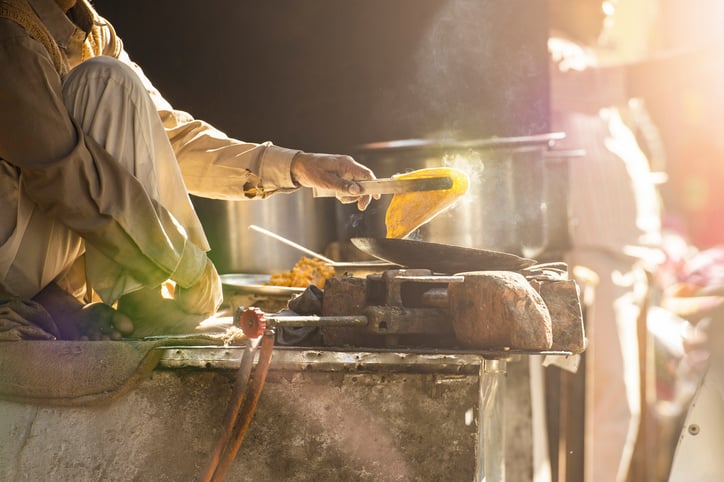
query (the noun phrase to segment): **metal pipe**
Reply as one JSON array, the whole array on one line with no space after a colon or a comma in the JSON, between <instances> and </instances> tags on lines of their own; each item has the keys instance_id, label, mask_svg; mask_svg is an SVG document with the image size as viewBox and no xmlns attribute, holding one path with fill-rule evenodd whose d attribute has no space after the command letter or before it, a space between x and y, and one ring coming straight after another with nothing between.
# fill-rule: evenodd
<instances>
[{"instance_id":1,"label":"metal pipe","mask_svg":"<svg viewBox=\"0 0 724 482\"><path fill-rule=\"evenodd\" d=\"M250 340L250 343L245 347L240 366L236 373L234 388L232 394L230 403L224 418L222 434L218 439L213 451L211 459L204 474L203 481L208 482L212 480L229 441L232 435L234 427L236 423L239 411L242 406L249 388L249 378L250 380L257 345L256 340Z\"/></svg>"},{"instance_id":2,"label":"metal pipe","mask_svg":"<svg viewBox=\"0 0 724 482\"><path fill-rule=\"evenodd\" d=\"M479 386L479 400L478 421L479 427L476 463L476 482L505 482L505 477L505 408L504 398L506 385L505 380L506 362L502 360L486 360L480 365Z\"/></svg>"},{"instance_id":3,"label":"metal pipe","mask_svg":"<svg viewBox=\"0 0 724 482\"><path fill-rule=\"evenodd\" d=\"M231 436L217 468L213 475L212 482L222 482L235 459L244 439L254 414L265 383L272 357L275 337L274 332L271 330L262 337L259 360L248 386L247 395L244 399Z\"/></svg>"},{"instance_id":4,"label":"metal pipe","mask_svg":"<svg viewBox=\"0 0 724 482\"><path fill-rule=\"evenodd\" d=\"M368 323L368 319L365 315L335 316L322 316L312 315L300 316L282 315L276 316L266 314L267 326L274 327L335 327L366 326Z\"/></svg>"}]
</instances>

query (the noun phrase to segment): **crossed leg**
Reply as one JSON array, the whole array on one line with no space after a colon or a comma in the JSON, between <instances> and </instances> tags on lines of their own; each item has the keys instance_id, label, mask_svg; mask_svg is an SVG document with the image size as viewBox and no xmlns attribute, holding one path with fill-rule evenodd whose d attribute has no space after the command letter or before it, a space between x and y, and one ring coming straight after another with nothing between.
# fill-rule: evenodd
<instances>
[{"instance_id":1,"label":"crossed leg","mask_svg":"<svg viewBox=\"0 0 724 482\"><path fill-rule=\"evenodd\" d=\"M21 291L44 306L62 327L61 337L70 339L107 337L160 335L191 332L201 319L185 313L171 300L161 298L161 287L145 288L130 276L120 265L81 239L64 226L34 209L11 274L27 286ZM72 70L63 82L63 99L69 112L85 133L103 147L139 180L150 197L166 207L183 226L200 247L207 243L186 191L176 159L155 107L138 75L128 66L117 60L107 57L97 57L84 62ZM84 305L78 301L77 283L68 282L68 277L82 255L86 264L82 277L107 304ZM120 299L118 307L124 312L115 311L110 305Z\"/></svg>"}]
</instances>

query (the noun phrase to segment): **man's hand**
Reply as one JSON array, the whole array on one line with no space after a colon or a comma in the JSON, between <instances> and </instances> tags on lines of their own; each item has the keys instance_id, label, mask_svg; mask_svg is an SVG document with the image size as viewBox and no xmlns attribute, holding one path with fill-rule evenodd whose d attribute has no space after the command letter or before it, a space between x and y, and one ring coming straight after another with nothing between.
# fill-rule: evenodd
<instances>
[{"instance_id":1,"label":"man's hand","mask_svg":"<svg viewBox=\"0 0 724 482\"><path fill-rule=\"evenodd\" d=\"M294 158L291 165L291 173L294 180L302 186L307 187L336 191L336 198L343 203L351 203L356 202L359 210L364 211L371 202L371 195L359 196L360 188L355 181L376 179L373 172L350 157L345 155L315 154L299 152ZM376 200L380 196L375 196Z\"/></svg>"},{"instance_id":2,"label":"man's hand","mask_svg":"<svg viewBox=\"0 0 724 482\"><path fill-rule=\"evenodd\" d=\"M203 274L195 284L186 289L176 286L175 294L175 298L179 307L188 313L210 316L215 313L223 301L223 297L221 281L216 269L211 261L207 259L207 263Z\"/></svg>"}]
</instances>

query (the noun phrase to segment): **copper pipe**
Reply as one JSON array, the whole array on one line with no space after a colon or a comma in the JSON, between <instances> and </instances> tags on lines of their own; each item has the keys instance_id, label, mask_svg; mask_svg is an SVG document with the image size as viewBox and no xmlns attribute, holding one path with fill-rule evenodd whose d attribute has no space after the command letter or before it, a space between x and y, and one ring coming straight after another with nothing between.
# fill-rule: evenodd
<instances>
[{"instance_id":1,"label":"copper pipe","mask_svg":"<svg viewBox=\"0 0 724 482\"><path fill-rule=\"evenodd\" d=\"M256 350L256 345L253 340L249 340L249 344L244 351L240 367L237 372L233 391L230 403L224 418L222 433L218 439L216 444L210 461L203 478L203 482L210 482L218 466L220 460L234 429L239 412L249 390L249 381L253 365L253 361Z\"/></svg>"},{"instance_id":2,"label":"copper pipe","mask_svg":"<svg viewBox=\"0 0 724 482\"><path fill-rule=\"evenodd\" d=\"M211 480L215 482L223 481L240 448L252 419L266 379L273 352L275 336L273 331L268 331L262 339L259 359L249 384L248 396L245 396L233 432L222 457L215 471Z\"/></svg>"}]
</instances>

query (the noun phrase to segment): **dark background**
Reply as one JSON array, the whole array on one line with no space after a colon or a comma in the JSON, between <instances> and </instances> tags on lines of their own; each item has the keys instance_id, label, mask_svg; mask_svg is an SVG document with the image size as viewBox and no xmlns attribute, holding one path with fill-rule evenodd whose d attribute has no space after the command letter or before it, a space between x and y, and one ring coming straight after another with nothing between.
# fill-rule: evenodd
<instances>
[{"instance_id":1,"label":"dark background","mask_svg":"<svg viewBox=\"0 0 724 482\"><path fill-rule=\"evenodd\" d=\"M174 106L210 122L231 136L254 142L270 140L279 145L312 151L347 152L363 142L445 135L464 139L548 132L547 29L546 2L525 0L389 0L237 1L133 0L123 1L95 1L98 12L112 22L131 56Z\"/></svg>"}]
</instances>

